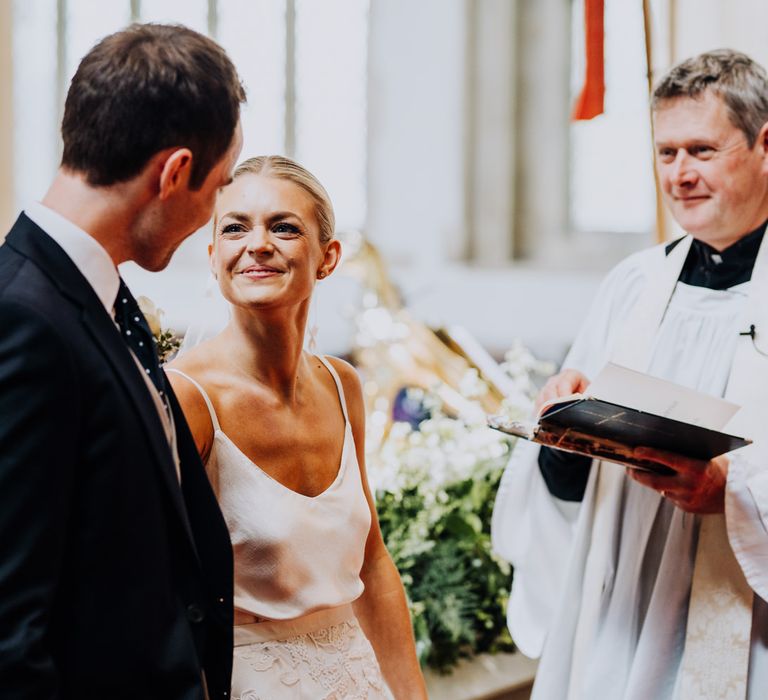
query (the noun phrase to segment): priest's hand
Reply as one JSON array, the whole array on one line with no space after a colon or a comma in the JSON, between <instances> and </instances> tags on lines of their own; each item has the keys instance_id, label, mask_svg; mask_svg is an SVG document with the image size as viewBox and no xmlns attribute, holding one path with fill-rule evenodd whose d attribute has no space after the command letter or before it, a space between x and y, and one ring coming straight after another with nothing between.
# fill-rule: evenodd
<instances>
[{"instance_id":1,"label":"priest's hand","mask_svg":"<svg viewBox=\"0 0 768 700\"><path fill-rule=\"evenodd\" d=\"M699 514L724 513L725 490L729 463L728 457L721 456L707 462L689 458L673 453L642 447L634 448L633 456L639 459L655 462L668 467L675 471L675 475L661 475L646 471L629 467L626 474L639 483L657 491L684 511Z\"/></svg>"},{"instance_id":2,"label":"priest's hand","mask_svg":"<svg viewBox=\"0 0 768 700\"><path fill-rule=\"evenodd\" d=\"M582 373L574 369L565 369L549 378L536 399L535 406L537 412L541 409L542 405L548 401L558 398L582 392L589 386L590 380Z\"/></svg>"}]
</instances>

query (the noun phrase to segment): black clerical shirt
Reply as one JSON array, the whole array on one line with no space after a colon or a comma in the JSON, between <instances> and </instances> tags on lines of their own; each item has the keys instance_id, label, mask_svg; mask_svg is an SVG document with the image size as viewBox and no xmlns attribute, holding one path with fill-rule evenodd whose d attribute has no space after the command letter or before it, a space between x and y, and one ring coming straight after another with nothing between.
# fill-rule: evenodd
<instances>
[{"instance_id":1,"label":"black clerical shirt","mask_svg":"<svg viewBox=\"0 0 768 700\"><path fill-rule=\"evenodd\" d=\"M701 241L694 239L678 280L684 284L718 290L724 290L749 281L760 245L768 222L766 222L721 252ZM542 446L538 459L539 467L549 492L559 499L569 501L581 501L585 491L592 460L587 457L549 448ZM667 256L683 238L667 244L665 251Z\"/></svg>"}]
</instances>

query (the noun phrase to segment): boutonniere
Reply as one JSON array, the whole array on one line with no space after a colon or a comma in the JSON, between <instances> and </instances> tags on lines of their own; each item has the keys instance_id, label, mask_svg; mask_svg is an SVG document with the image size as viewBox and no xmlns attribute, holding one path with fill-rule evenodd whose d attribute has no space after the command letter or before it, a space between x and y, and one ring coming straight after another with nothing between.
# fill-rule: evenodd
<instances>
[{"instance_id":1,"label":"boutonniere","mask_svg":"<svg viewBox=\"0 0 768 700\"><path fill-rule=\"evenodd\" d=\"M146 319L155 341L158 358L161 364L170 361L179 349L181 342L181 337L177 335L174 331L162 327L161 319L165 312L155 304L152 300L145 296L138 296L137 301L138 305Z\"/></svg>"}]
</instances>

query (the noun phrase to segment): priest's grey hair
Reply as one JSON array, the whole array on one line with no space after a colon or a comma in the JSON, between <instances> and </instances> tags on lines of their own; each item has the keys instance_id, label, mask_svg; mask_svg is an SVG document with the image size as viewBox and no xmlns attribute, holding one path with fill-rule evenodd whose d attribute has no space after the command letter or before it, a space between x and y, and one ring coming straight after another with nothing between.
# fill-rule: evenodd
<instances>
[{"instance_id":1,"label":"priest's grey hair","mask_svg":"<svg viewBox=\"0 0 768 700\"><path fill-rule=\"evenodd\" d=\"M653 92L652 107L654 111L664 106L665 101L680 97L699 98L708 90L722 99L726 107L731 123L744 133L750 148L754 145L761 128L768 120L768 75L763 67L744 54L730 49L718 49L690 58L673 67L660 81Z\"/></svg>"}]
</instances>

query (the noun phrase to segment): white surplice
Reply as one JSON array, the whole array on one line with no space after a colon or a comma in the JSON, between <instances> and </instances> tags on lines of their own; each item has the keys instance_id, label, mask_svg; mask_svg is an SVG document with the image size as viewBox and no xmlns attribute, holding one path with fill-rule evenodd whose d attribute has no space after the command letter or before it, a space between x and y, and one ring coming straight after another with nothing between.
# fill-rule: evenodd
<instances>
[{"instance_id":1,"label":"white surplice","mask_svg":"<svg viewBox=\"0 0 768 700\"><path fill-rule=\"evenodd\" d=\"M674 698L683 647L700 518L684 513L654 492L626 478L621 467L609 464L593 467L582 503L562 502L549 493L537 466L538 446L520 441L502 480L496 502L492 530L495 550L516 567L508 614L509 627L520 650L530 656L542 656L533 696L534 700L662 700ZM635 332L638 346L646 345L649 373L721 397L731 383L754 375L754 396L747 396L751 419L738 425L758 444L767 442L758 432L768 429L768 409L759 405L758 394L768 387L768 358L759 353L748 336L738 336L752 322L763 334L764 352L768 353L768 273L768 248L763 244L751 282L721 291L675 283L690 241L683 242L677 252L678 262L671 265L660 246L625 259L608 275L563 367L576 368L593 378L606 361L626 353L627 332ZM730 544L751 588L760 598L768 599L768 460L762 450L750 448L752 453L732 460L726 495L726 519ZM768 685L768 649L764 640L752 638L749 700L756 700ZM663 317L655 319L649 297L656 295Z\"/></svg>"}]
</instances>

